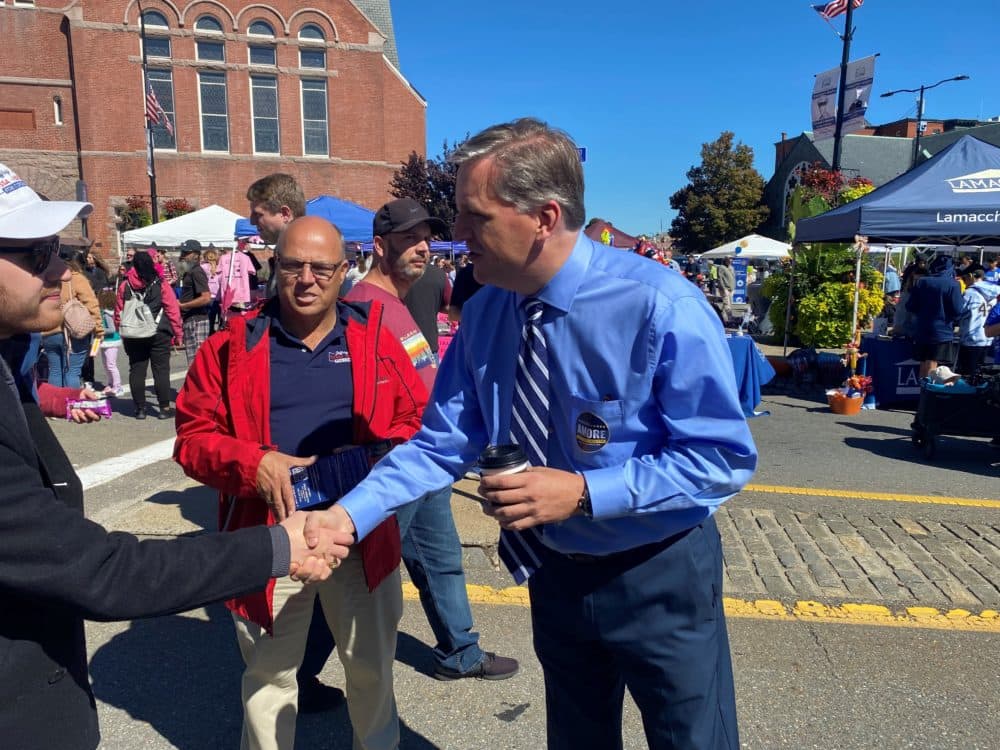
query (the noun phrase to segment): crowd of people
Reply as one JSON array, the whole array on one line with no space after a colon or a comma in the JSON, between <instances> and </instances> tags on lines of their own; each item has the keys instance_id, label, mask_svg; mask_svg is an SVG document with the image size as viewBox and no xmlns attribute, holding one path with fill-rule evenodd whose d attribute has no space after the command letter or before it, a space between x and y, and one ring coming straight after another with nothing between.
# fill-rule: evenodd
<instances>
[{"instance_id":1,"label":"crowd of people","mask_svg":"<svg viewBox=\"0 0 1000 750\"><path fill-rule=\"evenodd\" d=\"M906 266L901 276L890 264L886 277L886 309L883 314L892 321L889 332L895 337L913 341L914 358L920 361L919 377L924 378L943 364L961 375L971 379L991 355L995 363L1000 361L994 346L1000 335L1000 270L995 256L982 264L975 262L968 256L961 256L957 268L950 254L939 254L935 256L918 255ZM957 336L957 352L952 348Z\"/></svg>"},{"instance_id":2,"label":"crowd of people","mask_svg":"<svg viewBox=\"0 0 1000 750\"><path fill-rule=\"evenodd\" d=\"M535 119L489 127L457 148L455 240L467 242L470 258L434 260L429 240L444 227L413 199L391 200L374 215L374 252L352 270L339 230L322 218L305 216L304 192L291 174L270 174L248 187L249 214L263 241L275 247L262 300L252 290L260 269L242 248L220 254L185 242L176 265L160 250L130 250L116 283L96 257L73 271L57 257L58 232L90 205L43 203L23 185L22 204L0 204L0 322L6 438L0 513L26 522L25 500L51 513L52 525L33 530L0 554L0 583L21 619L0 634L24 655L0 713L0 730L19 747L95 747L98 735L85 670L81 618L145 617L226 598L244 665L242 748L292 748L298 713L347 704L357 750L392 750L401 740L391 672L402 605L399 563L406 565L434 635L434 678L504 680L519 673L517 660L482 648L467 597L461 548L451 512L451 488L490 446L515 444L531 466L516 473L482 474L482 510L497 521L500 557L516 581L529 587L535 650L544 676L548 748L620 747L624 691L636 700L650 747L739 748L731 661L722 602L722 554L713 512L751 479L757 453L743 414L721 324L702 291L673 270L604 247L584 236L583 168L568 136ZM47 400L75 395L79 387L35 386L38 335L63 328L61 288L73 289L75 274L100 286L101 333L90 334L113 342L113 325L129 360L129 384L137 416L146 414L144 377L151 364L159 417L176 417L175 459L188 475L218 491L220 534L157 544L108 533L83 519L80 485L41 414ZM347 454L364 466L338 475L350 489L331 503L300 509L291 479L318 464L343 466ZM184 346L190 368L172 407L168 378L171 346ZM446 310L462 320L446 358L437 358L438 315ZM344 667L346 694L319 681L318 675L335 648ZM73 690L58 692L49 676L58 668L74 670ZM67 539L55 561L41 554L42 535ZM34 724L65 704L73 706L42 732ZM52 631L50 608L57 608L68 636ZM66 472L50 472L51 456L61 456ZM132 582L152 565L159 575ZM697 360L696 371L672 363Z\"/></svg>"}]
</instances>

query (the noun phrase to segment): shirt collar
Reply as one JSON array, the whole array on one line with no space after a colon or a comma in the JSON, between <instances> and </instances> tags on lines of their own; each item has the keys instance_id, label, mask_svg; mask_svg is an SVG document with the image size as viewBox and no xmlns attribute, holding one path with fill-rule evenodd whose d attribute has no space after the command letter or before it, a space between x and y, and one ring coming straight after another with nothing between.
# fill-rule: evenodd
<instances>
[{"instance_id":1,"label":"shirt collar","mask_svg":"<svg viewBox=\"0 0 1000 750\"><path fill-rule=\"evenodd\" d=\"M547 305L555 308L563 312L569 312L578 290L581 285L594 253L594 244L582 231L578 233L576 242L570 255L559 270L541 290L533 296ZM526 297L518 294L518 304L522 303Z\"/></svg>"},{"instance_id":2,"label":"shirt collar","mask_svg":"<svg viewBox=\"0 0 1000 750\"><path fill-rule=\"evenodd\" d=\"M332 330L313 351L319 351L329 346L334 339L344 334L347 324L348 313L346 308L338 299L337 306L337 322ZM277 336L283 338L286 342L290 342L296 346L303 346L302 340L287 331L283 326L279 314L272 314L270 324L271 336ZM278 312L276 307L274 313Z\"/></svg>"}]
</instances>

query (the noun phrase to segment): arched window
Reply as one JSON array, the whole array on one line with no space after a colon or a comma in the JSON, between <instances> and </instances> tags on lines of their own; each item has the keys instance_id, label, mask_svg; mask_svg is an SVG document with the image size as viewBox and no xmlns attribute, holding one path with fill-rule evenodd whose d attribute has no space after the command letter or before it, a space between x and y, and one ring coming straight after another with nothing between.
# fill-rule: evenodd
<instances>
[{"instance_id":1,"label":"arched window","mask_svg":"<svg viewBox=\"0 0 1000 750\"><path fill-rule=\"evenodd\" d=\"M315 24L305 24L299 32L298 37L301 41L316 42L325 42L325 36L322 29Z\"/></svg>"},{"instance_id":2,"label":"arched window","mask_svg":"<svg viewBox=\"0 0 1000 750\"><path fill-rule=\"evenodd\" d=\"M146 26L152 26L166 28L169 26L166 18L162 13L152 10L143 12L142 17Z\"/></svg>"},{"instance_id":3,"label":"arched window","mask_svg":"<svg viewBox=\"0 0 1000 750\"><path fill-rule=\"evenodd\" d=\"M195 29L202 32L223 33L223 28L219 21L214 17L210 15L203 15L196 20Z\"/></svg>"},{"instance_id":4,"label":"arched window","mask_svg":"<svg viewBox=\"0 0 1000 750\"><path fill-rule=\"evenodd\" d=\"M304 47L299 50L301 68L326 69L326 48ZM298 36L299 40L311 45L325 43L325 37L321 28L315 24L306 24L300 30Z\"/></svg>"},{"instance_id":5,"label":"arched window","mask_svg":"<svg viewBox=\"0 0 1000 750\"><path fill-rule=\"evenodd\" d=\"M149 57L160 58L171 58L171 41L169 36L155 36L147 35L145 41L145 52ZM147 31L158 32L166 32L168 25L166 17L158 11L151 10L142 12L142 20Z\"/></svg>"},{"instance_id":6,"label":"arched window","mask_svg":"<svg viewBox=\"0 0 1000 750\"><path fill-rule=\"evenodd\" d=\"M255 20L248 26L248 34L259 36L275 37L274 31L270 24L262 20Z\"/></svg>"}]
</instances>

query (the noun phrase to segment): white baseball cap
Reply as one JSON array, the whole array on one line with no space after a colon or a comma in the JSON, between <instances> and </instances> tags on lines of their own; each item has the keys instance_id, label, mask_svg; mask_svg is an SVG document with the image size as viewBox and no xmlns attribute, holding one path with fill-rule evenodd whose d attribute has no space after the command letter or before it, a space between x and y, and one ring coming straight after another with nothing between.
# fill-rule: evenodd
<instances>
[{"instance_id":1,"label":"white baseball cap","mask_svg":"<svg viewBox=\"0 0 1000 750\"><path fill-rule=\"evenodd\" d=\"M91 203L72 201L44 201L14 172L4 164L0 164L0 239L34 239L52 236L57 234L76 218L86 218L94 209Z\"/></svg>"},{"instance_id":2,"label":"white baseball cap","mask_svg":"<svg viewBox=\"0 0 1000 750\"><path fill-rule=\"evenodd\" d=\"M929 373L929 378L932 383L943 385L947 385L952 384L959 380L961 376L951 370L948 366L943 365L936 368Z\"/></svg>"}]
</instances>

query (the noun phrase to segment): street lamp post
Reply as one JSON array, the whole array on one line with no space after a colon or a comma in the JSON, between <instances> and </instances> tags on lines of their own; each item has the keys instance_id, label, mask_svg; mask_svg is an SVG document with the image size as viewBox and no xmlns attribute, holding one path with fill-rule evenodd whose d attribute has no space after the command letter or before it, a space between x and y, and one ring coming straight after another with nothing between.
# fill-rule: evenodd
<instances>
[{"instance_id":1,"label":"street lamp post","mask_svg":"<svg viewBox=\"0 0 1000 750\"><path fill-rule=\"evenodd\" d=\"M924 92L948 82L955 81L969 80L969 75L960 75L941 80L931 85L922 85L917 89L902 89L890 91L881 94L881 98L886 98L899 93L919 93L917 112L917 130L914 142L913 153L911 163L911 168L916 165L917 159L919 155L919 148L922 132L922 123L924 103Z\"/></svg>"}]
</instances>

